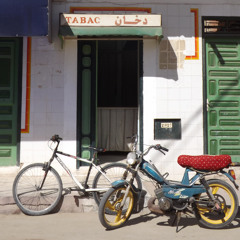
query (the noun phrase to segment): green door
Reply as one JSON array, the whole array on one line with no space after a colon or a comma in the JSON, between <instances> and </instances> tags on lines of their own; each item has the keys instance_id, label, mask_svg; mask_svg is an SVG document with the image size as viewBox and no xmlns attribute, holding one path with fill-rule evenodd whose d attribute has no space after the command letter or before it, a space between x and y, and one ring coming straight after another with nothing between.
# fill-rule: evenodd
<instances>
[{"instance_id":1,"label":"green door","mask_svg":"<svg viewBox=\"0 0 240 240\"><path fill-rule=\"evenodd\" d=\"M18 79L19 75L18 68L19 70L19 42L16 38L12 40L0 40L0 166L9 166L17 164L18 138L20 131L18 108L19 99L18 90L18 86L20 82Z\"/></svg>"},{"instance_id":2,"label":"green door","mask_svg":"<svg viewBox=\"0 0 240 240\"><path fill-rule=\"evenodd\" d=\"M97 41L78 41L78 88L77 92L78 96L78 127L77 131L78 145L78 156L88 159L90 159L93 153L86 147L92 146L96 146L96 103L97 99L96 94L96 65L96 51ZM79 163L77 163L77 167L79 167Z\"/></svg>"},{"instance_id":3,"label":"green door","mask_svg":"<svg viewBox=\"0 0 240 240\"><path fill-rule=\"evenodd\" d=\"M221 154L228 154L232 156L232 161L240 161L240 39L235 38L233 39L215 39L206 39L206 60L207 96L207 114L208 128L207 132L208 142L208 154L214 155Z\"/></svg>"}]
</instances>

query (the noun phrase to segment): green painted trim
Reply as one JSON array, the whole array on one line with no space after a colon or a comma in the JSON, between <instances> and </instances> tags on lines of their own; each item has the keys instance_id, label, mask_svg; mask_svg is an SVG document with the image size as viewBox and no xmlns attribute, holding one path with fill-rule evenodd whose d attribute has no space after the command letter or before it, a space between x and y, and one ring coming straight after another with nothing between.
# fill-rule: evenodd
<instances>
[{"instance_id":1,"label":"green painted trim","mask_svg":"<svg viewBox=\"0 0 240 240\"><path fill-rule=\"evenodd\" d=\"M162 27L78 27L60 26L59 33L60 35L65 36L112 36L110 35L119 36L143 36L156 37L154 36L162 37Z\"/></svg>"},{"instance_id":2,"label":"green painted trim","mask_svg":"<svg viewBox=\"0 0 240 240\"><path fill-rule=\"evenodd\" d=\"M0 116L1 120L0 149L0 166L10 166L19 165L20 161L20 148L21 114L21 105L22 83L22 38L0 38L0 44L2 48L6 47L11 49L10 53L2 56L1 59L9 59L11 62L11 68L10 70L11 74L10 79L9 86L2 86L1 88L3 91L10 92L8 99L0 99L0 105L1 111Z\"/></svg>"},{"instance_id":3,"label":"green painted trim","mask_svg":"<svg viewBox=\"0 0 240 240\"><path fill-rule=\"evenodd\" d=\"M61 49L63 49L64 45L64 39L62 35L58 34L58 36L60 40L61 44L59 45L61 45Z\"/></svg>"},{"instance_id":4,"label":"green painted trim","mask_svg":"<svg viewBox=\"0 0 240 240\"><path fill-rule=\"evenodd\" d=\"M96 123L95 130L95 138L96 146L98 146L98 113L97 109L98 103L98 49L99 45L97 44L99 44L97 40L96 42L96 87L95 91L96 95L96 101L95 105L96 103L96 108L95 123Z\"/></svg>"},{"instance_id":5,"label":"green painted trim","mask_svg":"<svg viewBox=\"0 0 240 240\"><path fill-rule=\"evenodd\" d=\"M87 148L90 146L96 146L96 99L96 62L96 41L78 41L78 85L77 90L78 94L77 105L77 156L88 159L90 160L93 154L93 152ZM77 161L77 168L83 165L87 165L88 164Z\"/></svg>"},{"instance_id":6,"label":"green painted trim","mask_svg":"<svg viewBox=\"0 0 240 240\"><path fill-rule=\"evenodd\" d=\"M208 152L208 128L207 111L207 67L206 50L206 41L207 40L203 39L203 45L202 43L203 49L202 47L203 65L203 148L204 154L207 154Z\"/></svg>"}]
</instances>

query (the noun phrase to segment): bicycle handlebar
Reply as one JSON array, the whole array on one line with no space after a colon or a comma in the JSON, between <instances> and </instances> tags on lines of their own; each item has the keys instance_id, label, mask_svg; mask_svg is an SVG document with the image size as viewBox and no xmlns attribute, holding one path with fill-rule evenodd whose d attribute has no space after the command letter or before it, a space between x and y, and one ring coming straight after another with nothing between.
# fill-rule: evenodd
<instances>
[{"instance_id":1,"label":"bicycle handlebar","mask_svg":"<svg viewBox=\"0 0 240 240\"><path fill-rule=\"evenodd\" d=\"M165 155L164 151L168 151L168 149L164 147L163 147L159 144L155 144L157 145L152 145L147 149L145 153L141 154L144 156L147 155L152 148L154 148L154 149L159 151L163 154Z\"/></svg>"},{"instance_id":2,"label":"bicycle handlebar","mask_svg":"<svg viewBox=\"0 0 240 240\"><path fill-rule=\"evenodd\" d=\"M58 135L56 134L52 136L50 140L54 142L58 142L58 143L62 140L64 140ZM104 152L107 150L104 148L98 148L90 146L87 148L92 149L97 152Z\"/></svg>"}]
</instances>

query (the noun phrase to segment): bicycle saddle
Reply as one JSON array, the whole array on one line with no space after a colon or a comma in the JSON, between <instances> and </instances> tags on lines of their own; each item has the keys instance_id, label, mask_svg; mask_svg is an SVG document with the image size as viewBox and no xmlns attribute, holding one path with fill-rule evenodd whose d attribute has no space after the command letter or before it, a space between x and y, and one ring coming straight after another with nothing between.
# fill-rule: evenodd
<instances>
[{"instance_id":1,"label":"bicycle saddle","mask_svg":"<svg viewBox=\"0 0 240 240\"><path fill-rule=\"evenodd\" d=\"M212 171L218 171L229 166L232 162L231 160L231 156L227 155L202 155L196 156L184 155L180 155L178 158L178 164L183 167L188 168L193 168L197 170Z\"/></svg>"}]
</instances>

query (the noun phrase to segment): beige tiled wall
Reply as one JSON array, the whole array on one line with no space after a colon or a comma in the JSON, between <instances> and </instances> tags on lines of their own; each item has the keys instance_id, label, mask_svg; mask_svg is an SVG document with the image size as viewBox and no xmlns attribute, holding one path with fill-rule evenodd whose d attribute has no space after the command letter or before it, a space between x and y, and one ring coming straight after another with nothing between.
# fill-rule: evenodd
<instances>
[{"instance_id":1,"label":"beige tiled wall","mask_svg":"<svg viewBox=\"0 0 240 240\"><path fill-rule=\"evenodd\" d=\"M159 63L159 68L162 69L172 69L183 68L183 66L185 58L184 52L185 48L185 40L172 40L164 39L160 42Z\"/></svg>"}]
</instances>

